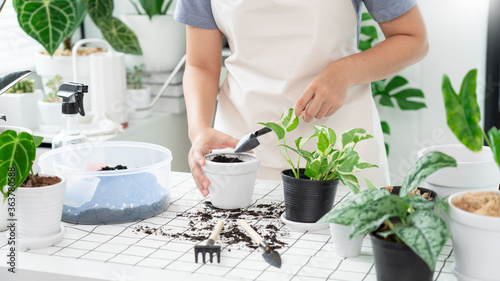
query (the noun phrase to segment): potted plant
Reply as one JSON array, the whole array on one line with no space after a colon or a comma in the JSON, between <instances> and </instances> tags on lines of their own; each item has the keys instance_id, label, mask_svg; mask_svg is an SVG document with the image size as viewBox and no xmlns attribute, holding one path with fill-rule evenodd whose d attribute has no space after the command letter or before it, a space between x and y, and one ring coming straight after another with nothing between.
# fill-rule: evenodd
<instances>
[{"instance_id":1,"label":"potted plant","mask_svg":"<svg viewBox=\"0 0 500 281\"><path fill-rule=\"evenodd\" d=\"M173 0L142 1L130 0L138 14L126 14L121 16L122 20L136 33L142 49L146 70L151 73L167 72L172 71L177 64L186 52L186 38L184 25L174 20L173 13L169 12Z\"/></svg>"},{"instance_id":2,"label":"potted plant","mask_svg":"<svg viewBox=\"0 0 500 281\"><path fill-rule=\"evenodd\" d=\"M127 103L131 111L130 116L131 118L136 119L147 117L151 112L151 110L136 111L137 108L143 108L149 106L151 99L151 88L143 86L143 78L151 75L145 72L145 64L133 66L133 71L127 72Z\"/></svg>"},{"instance_id":3,"label":"potted plant","mask_svg":"<svg viewBox=\"0 0 500 281\"><path fill-rule=\"evenodd\" d=\"M106 40L116 51L131 54L141 54L141 49L136 36L123 22L112 16L113 8L113 0L50 0L42 2L23 0L15 0L13 3L20 26L28 35L37 41L44 47L45 51L35 54L35 65L36 73L41 76L43 84L56 75L62 76L64 82L73 81L73 65L71 57L72 44L71 39L74 33L80 26L88 13ZM79 82L90 83L89 62L88 55L95 52L102 52L103 50L97 47L86 47L78 50L77 64L79 76ZM37 25L32 24L32 17L35 13L37 18ZM64 49L58 49L62 42Z\"/></svg>"},{"instance_id":4,"label":"potted plant","mask_svg":"<svg viewBox=\"0 0 500 281\"><path fill-rule=\"evenodd\" d=\"M210 198L213 206L223 209L230 209L245 208L251 204L257 171L261 160L252 154L246 153L211 153L204 156L206 163L202 168L204 173L210 181L209 190Z\"/></svg>"},{"instance_id":5,"label":"potted plant","mask_svg":"<svg viewBox=\"0 0 500 281\"><path fill-rule=\"evenodd\" d=\"M369 188L351 196L340 203L317 222L320 223L334 223L351 226L349 237L351 238L370 234L374 255L377 279L381 281L402 280L408 281L415 280L421 281L432 280L434 268L438 257L449 236L449 232L445 221L440 214L441 209L447 206L445 202L439 199L434 201L422 197L410 195L426 177L438 169L456 166L456 161L451 157L439 152L433 151L419 159L406 175L398 194L391 194L386 188L380 189L369 183Z\"/></svg>"},{"instance_id":6,"label":"potted plant","mask_svg":"<svg viewBox=\"0 0 500 281\"><path fill-rule=\"evenodd\" d=\"M271 122L259 123L274 131L278 140L278 148L282 156L292 168L282 171L285 201L285 220L301 223L314 223L332 208L337 187L340 181L355 193L359 191L358 181L354 173L363 169L377 166L361 161L358 153L354 150L357 143L373 137L363 129L357 128L343 133L339 139L340 148L336 148L337 136L333 130L324 126L314 126L315 131L310 137L300 137L295 140L295 148L286 143L286 133L294 130L299 125L299 121L295 114L293 109L289 109L286 113L282 115L279 123ZM312 151L305 150L305 145L316 138L316 150ZM290 157L290 152L296 153L299 157L296 164ZM300 168L300 162L301 158L305 160L305 168Z\"/></svg>"},{"instance_id":7,"label":"potted plant","mask_svg":"<svg viewBox=\"0 0 500 281\"><path fill-rule=\"evenodd\" d=\"M48 132L52 132L56 133L60 131L62 127L62 100L57 96L57 92L60 86L63 82L62 76L57 75L49 80L45 85L51 90L45 94L43 100L38 100L38 107L40 114L40 119L39 126L40 130Z\"/></svg>"},{"instance_id":8,"label":"potted plant","mask_svg":"<svg viewBox=\"0 0 500 281\"><path fill-rule=\"evenodd\" d=\"M34 80L32 79L24 78L0 96L0 112L8 116L7 122L4 124L23 127L31 129L36 129L38 126L38 112L37 101L42 98L42 91L38 89L34 89ZM22 114L29 111L32 114Z\"/></svg>"},{"instance_id":9,"label":"potted plant","mask_svg":"<svg viewBox=\"0 0 500 281\"><path fill-rule=\"evenodd\" d=\"M500 172L495 162L499 158L494 151L495 148L481 128L479 124L481 117L479 106L476 99L476 82L477 70L473 69L467 73L464 78L459 92L455 92L447 75L443 75L442 86L442 91L447 117L448 126L463 145L459 144L452 144L438 145L424 148L419 151L417 155L421 156L430 151L440 151L453 157L457 160L457 169L443 169L426 178L426 186L434 190L442 196L450 195L461 191L484 190L497 190L500 182ZM491 135L498 131L494 128L487 134ZM488 146L483 145L485 139Z\"/></svg>"}]
</instances>

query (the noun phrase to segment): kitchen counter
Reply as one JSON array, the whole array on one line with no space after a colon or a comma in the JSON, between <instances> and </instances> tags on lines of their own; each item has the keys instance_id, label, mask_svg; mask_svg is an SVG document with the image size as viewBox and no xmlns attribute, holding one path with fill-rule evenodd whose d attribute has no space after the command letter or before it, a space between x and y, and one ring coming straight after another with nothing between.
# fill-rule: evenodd
<instances>
[{"instance_id":1,"label":"kitchen counter","mask_svg":"<svg viewBox=\"0 0 500 281\"><path fill-rule=\"evenodd\" d=\"M331 246L329 229L310 231L293 231L276 219L281 232L286 233L281 239L288 244L279 250L283 263L281 268L275 268L265 262L260 251L245 247L216 243L222 246L221 263L194 263L194 245L201 243L134 231L138 225L172 230L186 228L190 220L181 214L197 212L202 198L189 173L171 172L171 189L172 203L166 211L154 217L137 222L109 225L81 225L62 223L66 230L63 240L54 246L41 249L16 252L16 273L8 273L6 263L8 246L5 232L0 234L0 280L52 280L163 280L330 280L355 281L376 279L369 236L364 238L361 254L354 258L337 258ZM253 199L256 204L264 202L283 203L283 194L282 185L280 181L257 180ZM452 252L451 240L443 249L437 264L434 279L440 281L456 281L451 269L454 258ZM336 197L336 203L350 195L349 190L343 186L339 186Z\"/></svg>"}]
</instances>

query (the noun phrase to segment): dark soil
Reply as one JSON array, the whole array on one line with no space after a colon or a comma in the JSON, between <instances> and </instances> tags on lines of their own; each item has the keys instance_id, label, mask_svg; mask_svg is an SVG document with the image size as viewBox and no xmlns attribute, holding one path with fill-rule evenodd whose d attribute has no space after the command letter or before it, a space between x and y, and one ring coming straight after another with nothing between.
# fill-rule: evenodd
<instances>
[{"instance_id":1,"label":"dark soil","mask_svg":"<svg viewBox=\"0 0 500 281\"><path fill-rule=\"evenodd\" d=\"M194 242L206 241L219 220L224 220L225 224L218 238L219 243L235 246L246 247L254 249L259 247L237 223L237 219L245 219L264 239L269 244L272 249L278 249L288 244L279 239L289 234L283 227L284 225L279 218L284 211L284 206L278 203L256 204L244 209L224 210L216 208L209 201L205 201L202 209L198 208L195 212L187 212L176 215L179 217L184 217L189 219L188 229L179 232L171 231L168 227L160 227L156 228L147 226L139 225L134 228L134 232L141 232L153 235L159 235L181 240L186 240Z\"/></svg>"},{"instance_id":2,"label":"dark soil","mask_svg":"<svg viewBox=\"0 0 500 281\"><path fill-rule=\"evenodd\" d=\"M210 161L214 162L229 163L245 162L244 161L238 158L233 157L229 157L222 155L217 155Z\"/></svg>"},{"instance_id":3,"label":"dark soil","mask_svg":"<svg viewBox=\"0 0 500 281\"><path fill-rule=\"evenodd\" d=\"M60 178L56 176L40 176L38 173L33 176L34 177L28 176L27 179L19 186L24 187L28 187L33 188L47 186L54 185L62 181L61 180Z\"/></svg>"},{"instance_id":4,"label":"dark soil","mask_svg":"<svg viewBox=\"0 0 500 281\"><path fill-rule=\"evenodd\" d=\"M107 166L103 167L98 171L102 171L119 170L123 170L128 169L127 166L119 165L118 165L114 167Z\"/></svg>"}]
</instances>

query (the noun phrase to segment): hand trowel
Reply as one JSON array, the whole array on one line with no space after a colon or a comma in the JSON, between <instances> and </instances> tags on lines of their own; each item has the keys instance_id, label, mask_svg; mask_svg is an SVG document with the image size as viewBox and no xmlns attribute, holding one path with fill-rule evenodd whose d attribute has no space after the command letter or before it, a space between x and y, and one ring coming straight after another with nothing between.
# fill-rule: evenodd
<instances>
[{"instance_id":1,"label":"hand trowel","mask_svg":"<svg viewBox=\"0 0 500 281\"><path fill-rule=\"evenodd\" d=\"M281 258L278 252L272 250L269 246L264 240L246 221L242 219L238 219L238 223L250 236L254 242L258 244L261 249L264 250L263 256L266 261L271 265L280 268L281 266Z\"/></svg>"},{"instance_id":2,"label":"hand trowel","mask_svg":"<svg viewBox=\"0 0 500 281\"><path fill-rule=\"evenodd\" d=\"M264 134L271 132L271 129L265 127L253 133L249 133L243 136L238 143L235 148L235 152L237 153L249 151L257 147L260 143L258 139L256 138Z\"/></svg>"}]
</instances>

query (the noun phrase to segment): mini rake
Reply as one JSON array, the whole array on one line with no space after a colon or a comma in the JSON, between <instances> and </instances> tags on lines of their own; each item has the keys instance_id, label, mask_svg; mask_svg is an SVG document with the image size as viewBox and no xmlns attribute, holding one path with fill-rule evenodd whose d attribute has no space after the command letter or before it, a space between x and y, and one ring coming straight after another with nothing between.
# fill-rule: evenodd
<instances>
[{"instance_id":1,"label":"mini rake","mask_svg":"<svg viewBox=\"0 0 500 281\"><path fill-rule=\"evenodd\" d=\"M207 252L210 256L210 261L212 264L213 260L213 254L216 253L218 263L220 263L220 257L221 247L219 246L214 246L214 244L218 237L224 225L224 221L220 220L216 225L213 230L206 243L206 245L196 245L195 248L195 261L197 264L198 260L198 254L201 253L203 262L204 264L206 261L205 255Z\"/></svg>"}]
</instances>

